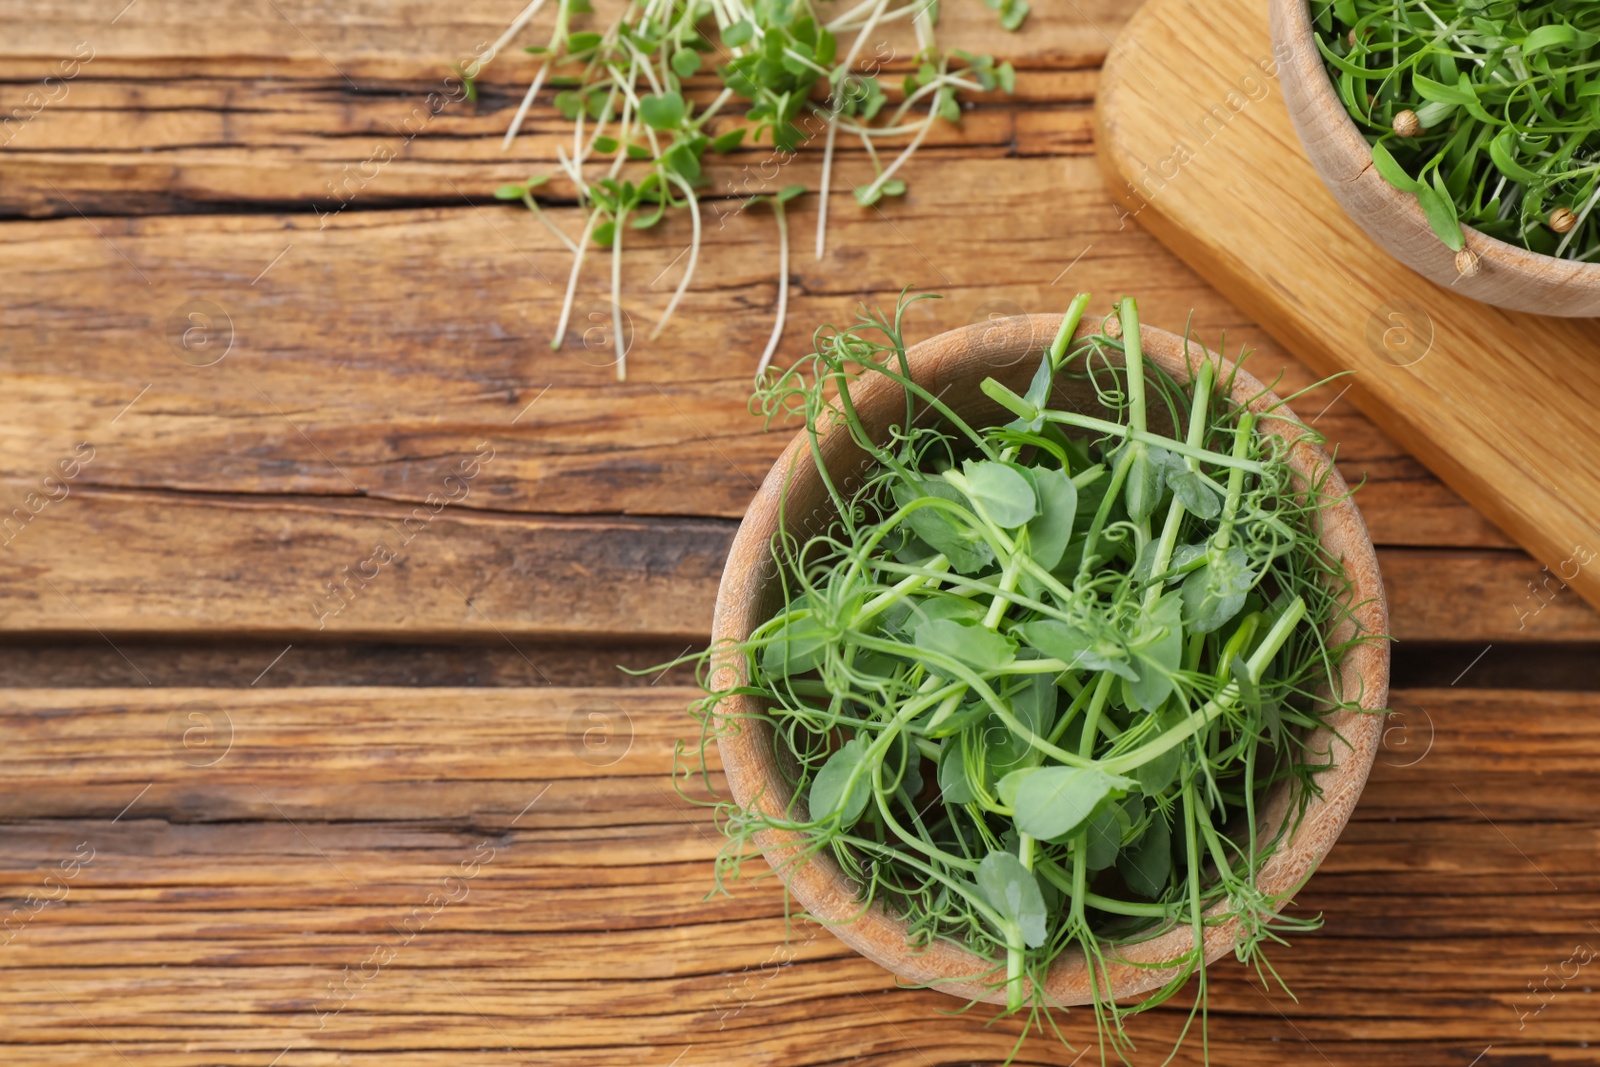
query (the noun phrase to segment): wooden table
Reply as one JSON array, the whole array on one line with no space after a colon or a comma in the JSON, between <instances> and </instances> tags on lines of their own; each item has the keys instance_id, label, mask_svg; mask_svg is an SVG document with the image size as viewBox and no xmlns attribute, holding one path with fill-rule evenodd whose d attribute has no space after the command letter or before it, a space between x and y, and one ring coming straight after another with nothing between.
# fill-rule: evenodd
<instances>
[{"instance_id":1,"label":"wooden table","mask_svg":"<svg viewBox=\"0 0 1600 1067\"><path fill-rule=\"evenodd\" d=\"M561 352L548 347L567 258L531 217L493 202L494 185L551 167L557 121L541 106L511 153L499 151L527 57L491 68L478 103L446 107L411 138L404 125L448 68L501 30L516 3L370 3L4 2L0 223L0 517L23 507L0 553L0 916L0 1057L6 1064L652 1064L994 1064L1018 1031L933 992L908 991L806 922L786 928L782 892L768 879L707 899L718 838L709 814L672 790L673 740L691 732L685 673L626 675L704 641L721 563L742 508L787 434L762 432L745 399L777 290L770 216L744 212L711 229L695 287L658 343L644 340L673 286L686 223L635 240L623 303L639 335L623 385L575 333ZM1379 546L1397 635L1395 719L1356 818L1296 906L1328 922L1273 956L1298 1004L1229 960L1210 972L1215 1064L1592 1064L1599 1036L1600 871L1593 799L1600 619L1351 409L1334 384L1296 402L1336 442ZM1022 36L1004 35L976 0L946 0L942 37L1017 63L1015 100L978 99L959 130L934 133L910 168L911 195L868 212L836 194L828 259L796 252L786 355L799 355L813 327L916 284L946 294L912 320L916 338L1006 309L1059 309L1077 289L1140 296L1145 321L1259 348L1251 366L1297 390L1310 375L1110 204L1092 159L1090 106L1100 60L1128 12L1117 0L1040 3ZM1173 1003L1135 1023L1143 1063L1159 1063L1185 1008ZM722 191L764 157L748 152L711 172ZM816 183L818 153L804 150L779 181ZM1075 1054L1036 1040L1018 1062L1067 1064ZM1093 1027L1081 1011L1063 1024L1081 1050ZM843 154L844 183L868 173L861 155ZM596 265L579 302L605 299ZM816 207L801 200L792 220L806 234Z\"/></svg>"}]
</instances>

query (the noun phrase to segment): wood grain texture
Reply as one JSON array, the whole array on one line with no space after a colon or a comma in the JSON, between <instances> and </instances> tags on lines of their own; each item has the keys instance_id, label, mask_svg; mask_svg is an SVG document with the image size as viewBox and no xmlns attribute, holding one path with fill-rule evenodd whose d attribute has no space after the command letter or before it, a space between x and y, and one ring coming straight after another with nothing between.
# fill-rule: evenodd
<instances>
[{"instance_id":1,"label":"wood grain texture","mask_svg":"<svg viewBox=\"0 0 1600 1067\"><path fill-rule=\"evenodd\" d=\"M502 182L524 180L531 172L555 175L543 198L572 200L572 187L556 166L556 146L570 141L569 128L545 99L530 110L521 135L507 151L500 142L523 94L517 86L485 84L476 102L453 102L423 123L412 112L435 86L419 81L380 83L355 94L332 78L189 77L177 82L98 77L90 64L62 97L7 134L0 125L9 181L0 190L0 215L77 217L75 213L127 215L247 210L334 211L354 193L359 206L461 205L463 191L480 198ZM918 153L923 173L938 159L1052 155L1087 156L1092 152L1092 102L1097 69L1022 68L1013 97L976 96L957 127L941 124L931 130ZM770 148L753 148L705 160L710 183L701 195L732 197L772 171ZM871 169L860 146L841 139L835 150L844 173L865 174ZM33 85L0 83L0 118L22 107ZM816 137L801 142L795 169L813 170L823 148ZM891 83L915 69L907 47L883 65ZM709 80L691 80L688 96L702 106L714 96ZM715 118L709 129L726 133L738 122Z\"/></svg>"},{"instance_id":2,"label":"wood grain texture","mask_svg":"<svg viewBox=\"0 0 1600 1067\"><path fill-rule=\"evenodd\" d=\"M731 898L704 900L718 838L707 814L674 795L668 775L672 739L688 732L687 691L534 690L183 690L13 691L0 698L0 794L7 845L0 878L7 913L29 894L59 895L0 944L1 1041L7 1063L53 1065L108 1059L157 1064L305 1067L335 1062L638 1065L786 1064L963 1065L1001 1060L1016 1025L942 1014L942 994L896 989L888 975L805 922L785 941L782 894L770 879L740 884ZM1600 938L1588 925L1600 906L1585 772L1600 755L1600 700L1591 695L1445 691L1401 691L1368 788L1349 828L1297 901L1327 924L1272 955L1301 1001L1265 992L1247 969L1230 959L1212 967L1212 1062L1243 1065L1292 1063L1465 1064L1492 1044L1491 1062L1584 1063L1595 1015L1588 970L1537 998L1527 987ZM170 714L197 699L230 716L233 744L223 753L184 744ZM569 723L574 710L610 701L613 743L632 738L623 758L599 767ZM1142 1056L1160 1056L1182 1022L1176 1004L1134 1022ZM1065 1065L1073 1054L1035 1040L1018 1062ZM86 795L48 788L60 766L74 767ZM66 858L93 852L72 878L45 882ZM1064 1029L1081 1048L1093 1024L1073 1012ZM1200 1063L1197 1043L1175 1062Z\"/></svg>"},{"instance_id":3,"label":"wood grain texture","mask_svg":"<svg viewBox=\"0 0 1600 1067\"><path fill-rule=\"evenodd\" d=\"M760 155L717 161L706 257L679 321L654 345L642 339L665 303L688 226L674 223L635 243L623 299L639 335L623 388L574 331L559 354L547 348L563 258L532 219L485 200L496 183L547 168L553 128L544 109L509 154L497 144L532 60L517 53L490 68L477 106L445 108L416 139L397 131L457 62L515 13L506 0L229 3L0 3L0 116L32 114L0 148L0 525L83 440L96 455L0 554L0 634L8 675L64 686L112 676L129 688L0 692L0 927L0 1060L8 1064L311 1065L968 1065L1001 1060L1016 1026L941 1014L948 997L895 989L887 974L805 924L785 944L784 900L770 879L706 901L717 838L705 811L674 797L666 772L691 693L638 680L638 690L357 688L374 677L506 685L598 675L608 648L637 668L703 638L732 527L788 432L761 433L743 398L776 298L770 217L730 209ZM1212 1063L1466 1064L1485 1050L1529 1063L1591 1063L1594 1003L1575 981L1540 1000L1526 986L1567 960L1600 908L1593 858L1594 697L1449 691L1401 693L1362 807L1299 902L1330 925L1274 957L1302 999L1265 998L1236 963L1213 969ZM948 294L911 322L914 339L1010 311L1058 309L1077 288L1140 296L1147 321L1259 348L1250 368L1289 394L1315 375L1112 204L1087 156L1098 64L1134 7L1108 0L1036 5L1025 34L1005 35L976 0L949 0L940 33L1018 65L1017 99L977 101L958 131L937 130L909 171L910 195L864 216L845 198L867 165L846 151L828 259L793 258L791 357L816 325L920 283ZM1335 444L1377 541L1399 636L1428 640L1455 674L1600 641L1600 618L1350 405L1336 382L1295 402ZM364 559L486 441L496 456L320 633L310 597ZM209 299L230 317L233 349L212 367L172 340L172 313ZM65 94L34 114L26 100L81 40L95 50ZM48 878L83 842L97 851L65 896L20 925L11 910L58 891ZM382 144L401 151L342 213L328 192ZM496 851L459 899L433 913L427 898L485 846ZM1135 1024L1153 1063L1182 1022L1166 1008ZM1037 1042L1017 1062L1066 1065L1074 1055ZM815 181L815 154L805 150L776 182ZM606 298L598 262L579 288L584 302ZM1080 1048L1092 1029L1079 1014L1065 1024ZM813 221L807 197L793 211L797 233ZM373 951L399 948L374 975Z\"/></svg>"},{"instance_id":4,"label":"wood grain texture","mask_svg":"<svg viewBox=\"0 0 1600 1067\"><path fill-rule=\"evenodd\" d=\"M80 490L40 511L0 554L0 635L87 633L101 638L140 634L305 638L367 636L409 640L610 639L706 641L717 587L736 525L725 519L512 515L449 505L438 511L364 499ZM1522 553L1503 550L1396 548L1378 550L1397 640L1405 641L1594 641L1600 638L1600 615Z\"/></svg>"},{"instance_id":5,"label":"wood grain texture","mask_svg":"<svg viewBox=\"0 0 1600 1067\"><path fill-rule=\"evenodd\" d=\"M446 8L420 0L367 0L332 6L309 0L275 0L268 4L214 4L199 0L178 0L119 12L119 5L86 6L67 0L45 0L4 9L7 36L3 48L19 79L43 76L80 39L94 46L93 73L138 78L182 78L197 74L231 77L313 75L361 92L364 79L438 80L448 76L450 64L472 59L480 47L498 38L523 5L487 0L463 0ZM1024 33L1007 33L984 5L952 4L941 10L938 29L942 41L959 43L971 51L1011 57L1030 65L1094 68L1131 11L1116 0L1076 0L1064 8L1035 9ZM520 44L547 39L555 11L548 7L530 25L529 36L482 73L485 83L526 85L538 61L520 52ZM601 0L589 20L574 18L574 30L587 20L602 23L622 6L615 0ZM909 48L915 45L903 19L884 36Z\"/></svg>"},{"instance_id":6,"label":"wood grain texture","mask_svg":"<svg viewBox=\"0 0 1600 1067\"><path fill-rule=\"evenodd\" d=\"M1600 601L1600 567L1586 561L1600 546L1600 443L1592 414L1600 398L1600 337L1589 323L1507 312L1434 286L1404 268L1368 239L1334 202L1301 152L1280 93L1266 72L1273 64L1264 11L1248 3L1199 4L1189 0L1157 0L1140 11L1109 60L1097 106L1102 160L1112 191L1141 222L1311 365L1323 373L1354 371L1349 395L1356 404L1539 560L1567 572L1572 587L1592 603Z\"/></svg>"},{"instance_id":7,"label":"wood grain texture","mask_svg":"<svg viewBox=\"0 0 1600 1067\"><path fill-rule=\"evenodd\" d=\"M1465 274L1457 269L1456 256L1436 236L1415 196L1392 187L1372 166L1371 149L1338 97L1316 46L1308 3L1303 0L1268 0L1274 55L1280 59L1279 76L1290 115L1307 155L1330 193L1369 237L1418 273L1455 293L1496 306L1538 315L1589 317L1600 313L1600 264L1574 262L1532 252L1520 246L1487 236L1471 227L1462 227L1467 249L1473 255L1475 269Z\"/></svg>"},{"instance_id":8,"label":"wood grain texture","mask_svg":"<svg viewBox=\"0 0 1600 1067\"><path fill-rule=\"evenodd\" d=\"M734 524L719 520L508 516L448 506L435 511L353 499L339 504L312 498L214 498L177 494L127 494L83 491L43 510L0 555L0 586L7 606L0 633L57 632L258 634L510 637L526 635L598 638L618 635L697 638L708 631L711 605Z\"/></svg>"},{"instance_id":9,"label":"wood grain texture","mask_svg":"<svg viewBox=\"0 0 1600 1067\"><path fill-rule=\"evenodd\" d=\"M680 313L656 342L645 338L669 299L690 226L683 218L641 236L626 258L624 307L634 330L627 383L615 382L611 354L590 313L611 314L603 261L581 279L577 314L558 352L550 348L569 256L523 208L461 207L317 215L211 216L21 222L0 227L0 282L15 298L0 313L12 378L0 404L0 478L35 481L82 439L98 448L75 484L197 492L362 495L418 502L485 440L496 450L465 506L490 510L738 516L795 426L764 427L748 410L751 377L772 322L777 272L770 216L755 211L707 219L707 247ZM1190 317L1199 338L1258 349L1247 364L1266 381L1283 372L1288 392L1317 380L1118 212L1100 187L1091 159L947 159L882 214L834 204L828 257L794 254L784 358L799 358L817 325L848 320L859 301L891 305L904 284L920 284L945 298L916 304L908 322L915 340L1001 314L1061 308L1078 288L1104 296L1137 291L1145 320L1181 330ZM1339 382L1305 398L1346 451L1351 476L1373 475L1372 509L1385 497L1406 510L1407 519L1386 524L1394 543L1480 545L1508 543L1340 399ZM197 301L211 302L209 348L182 346ZM801 201L791 212L797 233L815 227L815 209ZM1045 225L1018 226L1045 199L1052 205ZM576 209L555 208L556 223L578 232ZM978 186L992 189L981 210L971 200Z\"/></svg>"}]
</instances>

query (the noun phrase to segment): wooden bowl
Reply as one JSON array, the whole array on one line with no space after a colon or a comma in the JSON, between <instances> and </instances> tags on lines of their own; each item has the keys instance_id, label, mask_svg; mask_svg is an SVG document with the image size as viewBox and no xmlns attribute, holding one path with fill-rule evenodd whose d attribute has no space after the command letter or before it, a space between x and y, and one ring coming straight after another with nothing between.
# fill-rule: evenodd
<instances>
[{"instance_id":1,"label":"wooden bowl","mask_svg":"<svg viewBox=\"0 0 1600 1067\"><path fill-rule=\"evenodd\" d=\"M1466 249L1476 257L1477 272L1463 275L1456 269L1456 256L1434 234L1415 195L1392 187L1372 166L1371 149L1340 100L1315 43L1307 0L1269 0L1272 37L1279 75L1290 114L1307 155L1331 194L1373 240L1403 263L1438 285L1491 305L1543 315L1580 317L1600 315L1600 264L1580 263L1536 253L1463 226Z\"/></svg>"},{"instance_id":2,"label":"wooden bowl","mask_svg":"<svg viewBox=\"0 0 1600 1067\"><path fill-rule=\"evenodd\" d=\"M780 869L797 901L848 945L913 984L928 984L960 997L1003 1004L1004 995L981 980L996 964L947 942L916 951L907 949L904 925L877 903L853 922L845 921L862 912L855 888L831 857L821 853L802 865L780 868L800 839L796 834L770 831L757 840L771 865ZM797 436L766 477L738 530L721 583L714 618L714 643L743 640L782 605L769 544L778 528L780 501L789 531L804 538L824 530L834 514L803 433ZM1042 350L1060 327L1060 315L1037 315L993 321L936 336L908 351L913 377L977 427L1012 418L979 391L980 382L991 375L1020 393L1028 387ZM1365 783L1381 735L1382 716L1360 711L1339 711L1308 739L1312 751L1329 753L1330 767L1316 776L1323 793L1309 801L1303 820L1259 875L1262 890L1287 895L1300 885L1336 841ZM1387 612L1375 552L1360 514L1347 498L1324 509L1321 542L1343 563L1353 583L1354 616L1371 635L1387 634ZM741 732L721 737L719 748L731 791L739 803L780 816L793 793L779 772L771 727L746 719ZM1177 973L1171 969L1134 967L1170 961L1193 948L1193 933L1187 926L1107 954L1116 996L1125 997L1156 988ZM1340 664L1340 685L1365 709L1382 709L1387 702L1389 651L1386 640L1357 645ZM890 425L904 420L904 393L890 381L877 376L858 383L852 394L863 423L878 440ZM1065 1006L1090 1002L1090 988L1083 956L1064 953L1049 970L1046 995ZM1175 335L1146 327L1141 331L1146 358L1181 382L1190 379L1182 340ZM841 429L822 439L824 462L835 480L847 480L871 464ZM1345 498L1346 486L1323 451L1302 439L1291 450L1291 465L1309 479L1327 470L1326 493ZM1263 837L1276 833L1292 801L1286 784L1270 791L1263 805ZM1239 372L1232 396L1262 412L1277 402L1251 375ZM1207 929L1205 958L1213 960L1233 949L1236 922ZM1090 413L1098 408L1091 390L1061 383L1055 399ZM719 688L743 680L743 657L722 659L712 680ZM724 714L754 714L759 708L750 697L731 697L718 709ZM1225 380L1232 364L1191 343L1188 360L1211 359L1218 367L1218 381ZM1292 442L1293 426L1268 418L1259 426ZM1355 623L1348 623L1336 641L1353 636Z\"/></svg>"}]
</instances>

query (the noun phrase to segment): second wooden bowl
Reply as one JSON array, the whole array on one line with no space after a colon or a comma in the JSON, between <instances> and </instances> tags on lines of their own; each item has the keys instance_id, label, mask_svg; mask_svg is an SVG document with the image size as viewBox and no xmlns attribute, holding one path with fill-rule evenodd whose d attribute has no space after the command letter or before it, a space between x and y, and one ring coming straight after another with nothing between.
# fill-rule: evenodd
<instances>
[{"instance_id":1,"label":"second wooden bowl","mask_svg":"<svg viewBox=\"0 0 1600 1067\"><path fill-rule=\"evenodd\" d=\"M1437 284L1481 302L1510 309L1553 316L1580 317L1600 315L1600 264L1580 263L1532 252L1464 226L1465 248L1473 254L1476 272L1464 274L1457 269L1456 256L1433 232L1414 194L1394 188L1372 166L1371 148L1341 103L1317 46L1307 0L1270 0L1271 30L1280 79L1293 123L1312 164L1333 196L1372 239L1407 266Z\"/></svg>"},{"instance_id":2,"label":"second wooden bowl","mask_svg":"<svg viewBox=\"0 0 1600 1067\"><path fill-rule=\"evenodd\" d=\"M1004 1003L1004 994L982 980L996 965L946 941L912 952L904 925L876 903L863 914L855 887L826 853L798 866L784 866L801 839L795 834L769 832L758 843L800 904L850 946L912 984L927 984L965 999ZM802 432L777 461L754 498L733 543L718 594L712 642L741 641L782 606L770 548L782 513L792 533L802 538L821 529L817 517L831 515L830 500ZM983 329L946 332L908 350L913 377L976 427L1011 418L979 390L980 383L991 375L1019 393L1027 388L1045 340L1056 336L1062 317L1036 314L985 323ZM1260 873L1260 888L1269 895L1291 894L1326 855L1341 831L1365 783L1382 730L1382 717L1365 711L1334 711L1307 740L1308 752L1325 752L1329 767L1315 777L1321 793L1309 799L1302 820ZM1351 618L1330 636L1341 643L1361 630L1377 636L1388 632L1385 599L1373 544L1328 455L1282 419L1264 419L1260 429L1291 442L1291 465L1312 484L1325 471L1324 491L1333 502L1322 511L1321 544L1342 562L1352 583ZM779 767L772 730L758 719L747 718L740 733L723 735L718 746L731 791L739 803L782 816L793 791ZM1106 952L1115 997L1124 998L1161 986L1177 972L1161 965L1192 952L1193 932L1187 927ZM1382 709L1387 703L1389 652L1386 640L1357 643L1339 664L1340 688L1365 709ZM1141 334L1147 359L1183 382L1202 358L1218 364L1217 380L1226 381L1233 365L1172 334L1146 327ZM860 381L851 395L864 424L879 440L905 413L904 392L885 378ZM1058 1005L1084 1004L1091 1000L1089 975L1082 953L1062 954L1048 973L1046 995ZM822 439L823 461L836 480L859 470L863 456L841 427ZM1279 403L1254 377L1241 371L1236 377L1231 399L1260 412ZM1287 781L1267 793L1261 836L1276 835L1293 801ZM1209 962L1233 950L1237 923L1219 923L1205 930L1205 957ZM1054 401L1089 413L1098 409L1093 390L1060 384ZM760 709L752 698L741 696L725 700L720 713L752 716ZM742 672L742 656L718 670ZM720 688L734 680L725 676L712 681Z\"/></svg>"}]
</instances>

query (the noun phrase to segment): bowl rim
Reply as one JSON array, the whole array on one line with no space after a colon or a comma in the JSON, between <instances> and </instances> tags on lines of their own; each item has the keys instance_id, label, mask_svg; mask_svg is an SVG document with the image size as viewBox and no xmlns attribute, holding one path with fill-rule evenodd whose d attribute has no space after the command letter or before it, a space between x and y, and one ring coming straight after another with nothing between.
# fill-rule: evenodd
<instances>
[{"instance_id":1,"label":"bowl rim","mask_svg":"<svg viewBox=\"0 0 1600 1067\"><path fill-rule=\"evenodd\" d=\"M1312 97L1310 101L1319 115L1333 114L1332 125L1323 129L1336 137L1339 152L1352 160L1366 160L1356 176L1372 166L1370 145L1339 97L1315 40L1309 0L1270 0L1274 38L1283 36L1289 48L1277 48L1280 68L1286 62L1294 69L1297 83ZM1549 288L1600 287L1600 262L1583 262L1536 252L1495 237L1462 222L1464 245L1473 255L1526 275L1543 275L1557 270L1567 276L1548 278ZM1433 232L1416 196L1399 189L1378 175L1386 199L1414 225ZM1365 222L1338 197L1342 209L1365 228ZM1297 130L1300 121L1291 108ZM1422 269L1403 259L1421 274Z\"/></svg>"},{"instance_id":2,"label":"bowl rim","mask_svg":"<svg viewBox=\"0 0 1600 1067\"><path fill-rule=\"evenodd\" d=\"M1262 420L1257 426L1290 442L1290 464L1303 474L1324 475L1328 504L1319 511L1323 543L1341 560L1352 583L1351 617L1375 638L1351 647L1339 664L1344 691L1360 686L1359 710L1335 711L1306 741L1310 750L1325 744L1329 766L1314 777L1320 794L1309 797L1298 822L1260 872L1257 883L1268 893L1290 895L1302 885L1332 846L1349 817L1373 763L1381 733L1388 694L1389 656L1387 605L1375 549L1342 477L1321 447L1292 429L1293 412L1249 372L1238 368L1230 396L1259 412L1275 406L1283 418ZM767 830L757 835L756 844L803 908L849 946L913 984L926 985L971 1001L1004 1003L1004 992L982 978L994 972L995 963L944 940L913 951L906 946L904 923L888 914L880 900L864 909L843 872L825 852L801 860L797 833ZM734 539L719 589L713 626L712 648L747 637L761 590L782 501L795 464L812 465L809 440L802 429L766 475ZM1064 317L1046 313L986 323L984 331L950 330L907 349L913 377L926 387L981 360L986 367L1021 366L1029 376L1042 338L1054 337ZM790 795L776 768L766 729L718 731L718 748L730 791L741 808L755 804L775 815ZM1178 972L1171 962L1194 950L1193 930L1186 926L1116 947L1104 974L1118 1000L1157 988ZM1146 326L1140 331L1146 359L1184 383L1199 357L1213 361L1220 382L1236 370L1233 362L1168 332ZM1081 952L1071 951L1053 962L1044 984L1047 1001L1064 1006L1092 1000L1090 977ZM904 392L888 378L857 381L851 399L863 413L877 404L904 404ZM1233 950L1238 918L1204 930L1207 963ZM743 681L744 659L734 656L717 659L710 680L718 690ZM1291 797L1287 788L1268 794L1260 818L1265 834L1284 818ZM753 698L734 695L718 704L713 714L754 712ZM1215 916L1227 903L1222 900L1206 913ZM1094 331L1084 324L1079 339Z\"/></svg>"}]
</instances>

